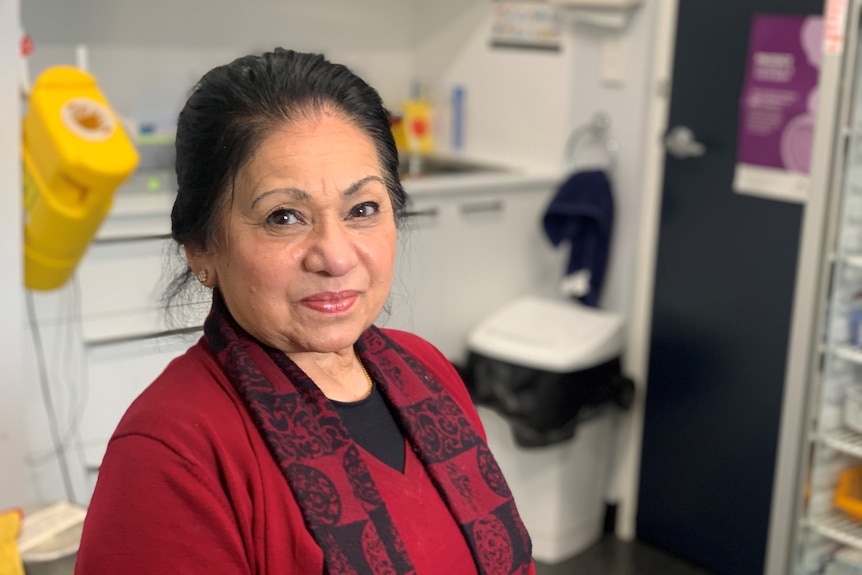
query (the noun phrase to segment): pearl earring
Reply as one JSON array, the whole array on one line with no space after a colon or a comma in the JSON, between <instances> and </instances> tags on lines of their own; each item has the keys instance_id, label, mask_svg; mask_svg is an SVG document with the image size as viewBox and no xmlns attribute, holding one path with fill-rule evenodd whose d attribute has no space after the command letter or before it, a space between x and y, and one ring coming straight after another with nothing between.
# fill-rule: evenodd
<instances>
[{"instance_id":1,"label":"pearl earring","mask_svg":"<svg viewBox=\"0 0 862 575\"><path fill-rule=\"evenodd\" d=\"M208 278L208 273L206 269L201 269L197 274L197 278L201 284L205 284Z\"/></svg>"}]
</instances>

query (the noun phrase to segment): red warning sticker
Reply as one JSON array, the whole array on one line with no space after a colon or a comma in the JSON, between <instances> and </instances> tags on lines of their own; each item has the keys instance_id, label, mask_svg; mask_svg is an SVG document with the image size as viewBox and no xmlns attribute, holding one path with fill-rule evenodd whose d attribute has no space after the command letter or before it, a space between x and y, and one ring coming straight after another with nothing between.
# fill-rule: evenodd
<instances>
[{"instance_id":1,"label":"red warning sticker","mask_svg":"<svg viewBox=\"0 0 862 575\"><path fill-rule=\"evenodd\" d=\"M845 28L848 0L827 0L825 9L824 28L824 42L823 49L825 54L839 54L843 51L843 47L845 38Z\"/></svg>"}]
</instances>

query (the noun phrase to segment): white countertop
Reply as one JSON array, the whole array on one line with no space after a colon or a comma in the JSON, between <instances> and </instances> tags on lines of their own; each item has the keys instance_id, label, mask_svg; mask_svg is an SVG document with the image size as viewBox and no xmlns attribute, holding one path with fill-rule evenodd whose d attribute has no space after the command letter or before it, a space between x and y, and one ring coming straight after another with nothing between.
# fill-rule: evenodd
<instances>
[{"instance_id":1,"label":"white countertop","mask_svg":"<svg viewBox=\"0 0 862 575\"><path fill-rule=\"evenodd\" d=\"M512 169L511 171L493 172L480 172L461 174L424 176L414 178L408 177L401 181L408 196L421 197L427 195L458 193L467 190L476 190L483 189L504 190L547 185L554 185L561 181L562 175L558 173Z\"/></svg>"}]
</instances>

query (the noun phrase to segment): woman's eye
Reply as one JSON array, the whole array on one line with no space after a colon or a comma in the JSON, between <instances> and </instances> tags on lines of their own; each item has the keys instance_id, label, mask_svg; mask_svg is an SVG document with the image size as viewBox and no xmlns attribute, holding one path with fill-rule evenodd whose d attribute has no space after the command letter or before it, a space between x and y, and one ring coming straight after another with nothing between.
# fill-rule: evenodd
<instances>
[{"instance_id":1,"label":"woman's eye","mask_svg":"<svg viewBox=\"0 0 862 575\"><path fill-rule=\"evenodd\" d=\"M379 204L375 202L365 202L354 207L351 211L349 215L350 218L366 218L376 214L379 210Z\"/></svg>"},{"instance_id":2,"label":"woman's eye","mask_svg":"<svg viewBox=\"0 0 862 575\"><path fill-rule=\"evenodd\" d=\"M299 215L293 210L281 208L272 212L267 218L267 223L279 226L285 226L295 224L301 221Z\"/></svg>"}]
</instances>

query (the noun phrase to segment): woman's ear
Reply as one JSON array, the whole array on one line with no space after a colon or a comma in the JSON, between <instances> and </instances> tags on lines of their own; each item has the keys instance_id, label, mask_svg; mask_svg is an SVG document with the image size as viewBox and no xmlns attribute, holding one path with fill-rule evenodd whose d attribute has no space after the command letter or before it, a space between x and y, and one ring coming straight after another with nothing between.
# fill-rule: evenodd
<instances>
[{"instance_id":1,"label":"woman's ear","mask_svg":"<svg viewBox=\"0 0 862 575\"><path fill-rule=\"evenodd\" d=\"M217 282L217 276L211 255L208 251L193 248L185 244L183 247L191 270L198 281L205 287L212 288L216 286Z\"/></svg>"}]
</instances>

